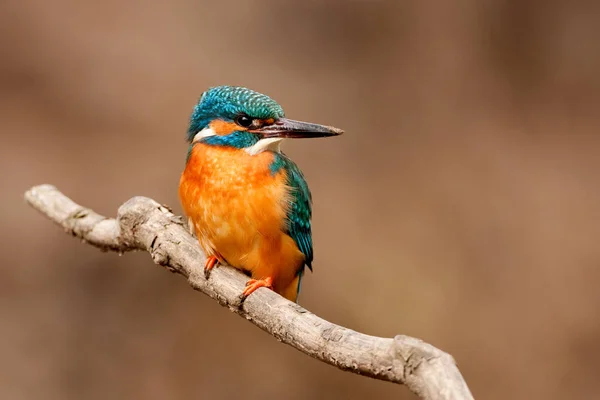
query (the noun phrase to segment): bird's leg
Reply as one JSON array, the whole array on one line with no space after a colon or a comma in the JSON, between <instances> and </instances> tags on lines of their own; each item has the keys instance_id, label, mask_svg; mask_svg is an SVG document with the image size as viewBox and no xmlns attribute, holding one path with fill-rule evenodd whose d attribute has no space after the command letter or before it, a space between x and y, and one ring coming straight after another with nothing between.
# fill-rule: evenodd
<instances>
[{"instance_id":1,"label":"bird's leg","mask_svg":"<svg viewBox=\"0 0 600 400\"><path fill-rule=\"evenodd\" d=\"M204 271L205 278L208 279L210 275L211 270L217 266L218 266L219 262L218 258L214 256L209 256L206 261Z\"/></svg>"},{"instance_id":2,"label":"bird's leg","mask_svg":"<svg viewBox=\"0 0 600 400\"><path fill-rule=\"evenodd\" d=\"M273 277L268 277L264 279L251 279L246 283L246 287L242 294L241 294L240 298L242 302L251 294L259 288L264 287L271 289L273 289L272 285L273 283Z\"/></svg>"}]
</instances>

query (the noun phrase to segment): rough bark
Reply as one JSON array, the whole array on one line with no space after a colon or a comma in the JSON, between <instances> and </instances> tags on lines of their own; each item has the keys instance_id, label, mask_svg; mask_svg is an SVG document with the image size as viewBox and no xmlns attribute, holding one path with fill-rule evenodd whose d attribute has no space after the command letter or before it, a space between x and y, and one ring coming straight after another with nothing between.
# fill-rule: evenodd
<instances>
[{"instance_id":1,"label":"rough bark","mask_svg":"<svg viewBox=\"0 0 600 400\"><path fill-rule=\"evenodd\" d=\"M196 240L188 231L181 218L176 216L165 206L145 197L134 197L120 206L116 219L104 217L75 203L51 185L42 185L31 188L25 195L26 201L36 209L61 226L70 234L100 249L121 252L137 250L148 251L155 263L184 276L193 288L204 293L248 320L281 341L310 356L344 370L378 379L406 385L413 392L422 399L469 399L473 398L452 356L418 339L402 335L391 338L369 336L329 322L267 289L260 289L254 293L241 305L239 297L248 278L230 267L220 267L214 270L207 280L202 269L206 259Z\"/></svg>"}]
</instances>

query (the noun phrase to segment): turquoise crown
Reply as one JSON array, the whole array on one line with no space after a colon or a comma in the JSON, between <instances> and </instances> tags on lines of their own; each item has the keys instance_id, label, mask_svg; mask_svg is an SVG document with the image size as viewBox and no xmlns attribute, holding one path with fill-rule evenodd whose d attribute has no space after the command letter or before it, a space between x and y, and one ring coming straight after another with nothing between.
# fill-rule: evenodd
<instances>
[{"instance_id":1,"label":"turquoise crown","mask_svg":"<svg viewBox=\"0 0 600 400\"><path fill-rule=\"evenodd\" d=\"M188 141L192 141L196 133L207 127L210 122L215 119L221 119L227 121L233 121L237 115L246 114L252 118L261 119L267 119L271 118L276 119L284 117L284 112L281 106L275 101L266 95L257 92L244 87L226 86L219 86L211 88L203 93L199 101L196 105L190 118L190 123L187 134Z\"/></svg>"}]
</instances>

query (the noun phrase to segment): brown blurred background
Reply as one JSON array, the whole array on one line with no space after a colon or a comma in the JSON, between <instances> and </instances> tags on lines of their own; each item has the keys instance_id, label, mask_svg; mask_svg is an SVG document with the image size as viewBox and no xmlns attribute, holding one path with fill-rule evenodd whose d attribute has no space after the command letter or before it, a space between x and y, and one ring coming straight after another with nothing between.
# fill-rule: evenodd
<instances>
[{"instance_id":1,"label":"brown blurred background","mask_svg":"<svg viewBox=\"0 0 600 400\"><path fill-rule=\"evenodd\" d=\"M226 1L4 0L0 6L0 101L2 185L0 295L0 399L240 399L415 398L402 387L344 373L298 353L188 287L184 280L154 265L147 254L108 255L75 241L23 203L22 193L33 184L52 183L80 203L112 217L121 203L134 195L148 195L180 212L176 191L187 148L184 138L190 111L204 89L221 84L243 85L270 95L282 104L290 118L340 126L348 133L337 139L287 142L284 149L304 170L314 195L315 273L307 276L299 302L308 309L332 321L369 334L387 336L403 333L424 339L454 355L477 399L589 399L600 395L600 45L600 2L566 2L534 0L386 1Z\"/></svg>"}]
</instances>

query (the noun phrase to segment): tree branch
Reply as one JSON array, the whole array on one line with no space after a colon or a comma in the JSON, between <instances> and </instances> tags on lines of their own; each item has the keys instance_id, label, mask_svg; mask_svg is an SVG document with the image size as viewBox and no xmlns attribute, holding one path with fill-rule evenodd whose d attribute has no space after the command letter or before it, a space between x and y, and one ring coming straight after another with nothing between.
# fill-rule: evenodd
<instances>
[{"instance_id":1,"label":"tree branch","mask_svg":"<svg viewBox=\"0 0 600 400\"><path fill-rule=\"evenodd\" d=\"M244 317L279 340L310 356L346 371L405 385L419 397L427 400L450 399L473 399L471 394L452 357L448 354L418 339L400 335L393 338L383 338L366 335L331 323L318 317L298 305L287 300L270 290L260 289L249 297L242 306L238 296L244 289L246 277L232 268L223 267L213 270L208 280L204 278L203 267L206 259L195 239L187 230L181 218L173 215L169 209L148 198L135 196L120 207L116 219L107 218L77 204L50 185L32 187L25 195L26 201L36 209L61 226L69 233L100 249L121 252L137 250L148 251L155 262L171 271L185 276L192 287L206 294L231 310Z\"/></svg>"}]
</instances>

